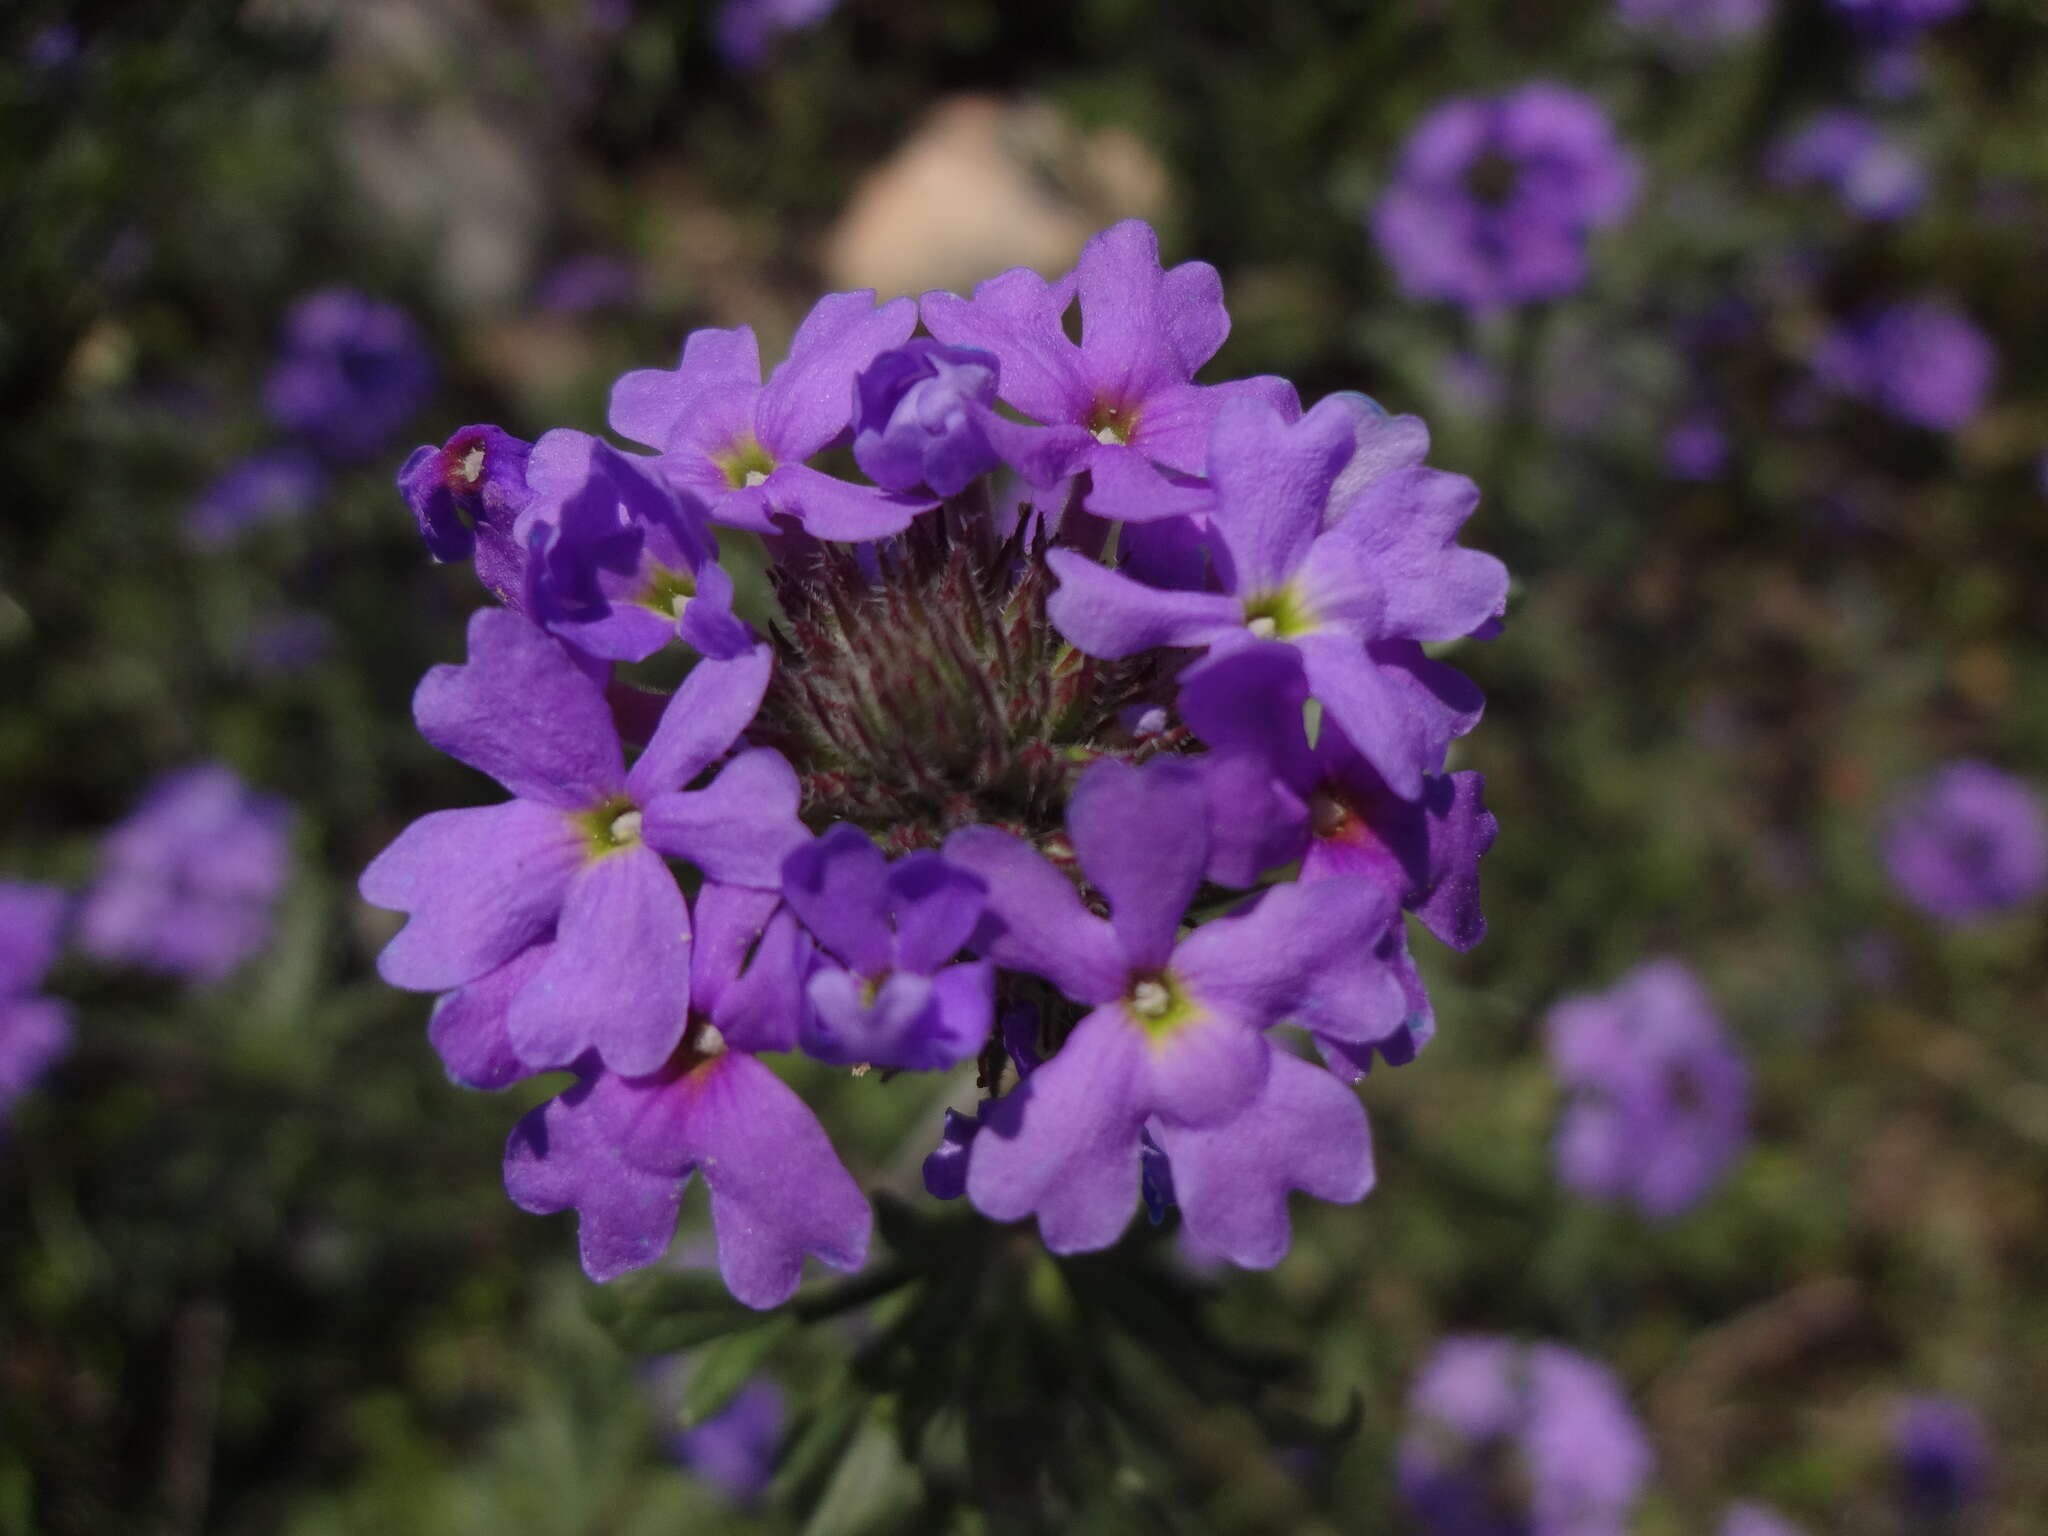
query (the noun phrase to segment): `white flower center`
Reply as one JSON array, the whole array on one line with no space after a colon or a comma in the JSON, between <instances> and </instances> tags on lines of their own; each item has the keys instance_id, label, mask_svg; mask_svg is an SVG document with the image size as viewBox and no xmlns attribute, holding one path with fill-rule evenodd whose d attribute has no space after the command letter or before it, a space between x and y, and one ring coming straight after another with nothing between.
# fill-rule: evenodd
<instances>
[{"instance_id":1,"label":"white flower center","mask_svg":"<svg viewBox=\"0 0 2048 1536\"><path fill-rule=\"evenodd\" d=\"M486 455L485 447L478 443L466 452L461 462L460 473L467 482L473 485L480 479Z\"/></svg>"},{"instance_id":2,"label":"white flower center","mask_svg":"<svg viewBox=\"0 0 2048 1536\"><path fill-rule=\"evenodd\" d=\"M643 818L640 810L634 809L620 814L609 826L609 837L616 844L623 844L639 840Z\"/></svg>"},{"instance_id":3,"label":"white flower center","mask_svg":"<svg viewBox=\"0 0 2048 1536\"><path fill-rule=\"evenodd\" d=\"M720 1029L706 1020L699 1028L695 1044L698 1054L703 1057L712 1057L724 1053L728 1048Z\"/></svg>"},{"instance_id":4,"label":"white flower center","mask_svg":"<svg viewBox=\"0 0 2048 1536\"><path fill-rule=\"evenodd\" d=\"M1165 1016L1171 1005L1171 994L1166 986L1155 980L1140 981L1133 989L1130 1000L1133 1010L1144 1017L1156 1019Z\"/></svg>"},{"instance_id":5,"label":"white flower center","mask_svg":"<svg viewBox=\"0 0 2048 1536\"><path fill-rule=\"evenodd\" d=\"M1277 625L1274 617L1262 615L1250 620L1247 627L1253 636L1262 640L1274 638L1277 633Z\"/></svg>"},{"instance_id":6,"label":"white flower center","mask_svg":"<svg viewBox=\"0 0 2048 1536\"><path fill-rule=\"evenodd\" d=\"M756 469L746 471L744 476L743 485L747 488L753 488L762 485L768 477L767 473Z\"/></svg>"}]
</instances>

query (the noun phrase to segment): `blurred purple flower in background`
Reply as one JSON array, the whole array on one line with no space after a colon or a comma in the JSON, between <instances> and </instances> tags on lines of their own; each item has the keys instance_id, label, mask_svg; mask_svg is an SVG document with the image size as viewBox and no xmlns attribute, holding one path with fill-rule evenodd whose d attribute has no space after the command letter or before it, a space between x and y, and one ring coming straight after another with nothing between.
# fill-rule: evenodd
<instances>
[{"instance_id":1,"label":"blurred purple flower in background","mask_svg":"<svg viewBox=\"0 0 2048 1536\"><path fill-rule=\"evenodd\" d=\"M327 487L328 473L318 459L301 448L291 446L264 451L241 460L214 480L187 511L186 528L194 540L206 546L220 546L245 530L264 524L300 517L316 504Z\"/></svg>"},{"instance_id":2,"label":"blurred purple flower in background","mask_svg":"<svg viewBox=\"0 0 2048 1536\"><path fill-rule=\"evenodd\" d=\"M1725 472L1729 451L1726 434L1716 419L1706 412L1693 412L1682 418L1667 433L1662 447L1666 470L1675 479L1691 482L1709 482L1717 479Z\"/></svg>"},{"instance_id":3,"label":"blurred purple flower in background","mask_svg":"<svg viewBox=\"0 0 2048 1536\"><path fill-rule=\"evenodd\" d=\"M437 377L434 362L414 324L402 309L351 289L333 288L312 293L295 304L285 320L279 358L264 387L265 408L273 421L333 460L358 460L373 457L383 449L431 395Z\"/></svg>"},{"instance_id":4,"label":"blurred purple flower in background","mask_svg":"<svg viewBox=\"0 0 2048 1536\"><path fill-rule=\"evenodd\" d=\"M623 258L601 253L587 253L567 258L544 274L538 283L534 302L543 311L561 314L580 314L602 309L629 306L639 297L640 277L637 267Z\"/></svg>"},{"instance_id":5,"label":"blurred purple flower in background","mask_svg":"<svg viewBox=\"0 0 2048 1536\"><path fill-rule=\"evenodd\" d=\"M53 887L0 878L0 1118L31 1087L69 1046L71 1035L70 1011L66 1005L36 992L56 957L70 900L64 892Z\"/></svg>"},{"instance_id":6,"label":"blurred purple flower in background","mask_svg":"<svg viewBox=\"0 0 2048 1536\"><path fill-rule=\"evenodd\" d=\"M1617 0L1616 15L1627 25L1644 30L1662 31L1690 42L1710 43L1746 37L1758 31L1770 17L1773 0Z\"/></svg>"},{"instance_id":7,"label":"blurred purple flower in background","mask_svg":"<svg viewBox=\"0 0 2048 1536\"><path fill-rule=\"evenodd\" d=\"M1729 1507L1719 1531L1719 1536L1805 1536L1804 1532L1765 1506L1746 1502Z\"/></svg>"},{"instance_id":8,"label":"blurred purple flower in background","mask_svg":"<svg viewBox=\"0 0 2048 1536\"><path fill-rule=\"evenodd\" d=\"M1619 1385L1606 1367L1562 1345L1467 1335L1444 1340L1422 1370L1409 1397L1408 1426L1398 1450L1397 1481L1403 1498L1428 1536L1624 1536L1632 1507L1651 1471L1652 1453Z\"/></svg>"},{"instance_id":9,"label":"blurred purple flower in background","mask_svg":"<svg viewBox=\"0 0 2048 1536\"><path fill-rule=\"evenodd\" d=\"M1893 808L1884 855L1894 885L1910 900L1932 916L1951 922L1965 922L2013 909L2034 898L2048 883L2048 819L2040 797L2024 783L1986 764L1967 760L1950 764L1916 787Z\"/></svg>"},{"instance_id":10,"label":"blurred purple flower in background","mask_svg":"<svg viewBox=\"0 0 2048 1536\"><path fill-rule=\"evenodd\" d=\"M202 764L157 779L136 811L110 834L103 845L101 872L85 899L79 926L80 947L97 958L205 981L221 979L261 948L270 937L274 905L290 875L290 808L282 799L253 792L224 764Z\"/></svg>"},{"instance_id":11,"label":"blurred purple flower in background","mask_svg":"<svg viewBox=\"0 0 2048 1536\"><path fill-rule=\"evenodd\" d=\"M839 0L724 0L716 19L716 37L720 53L733 68L756 69L766 60L769 50L779 35L816 25L834 10Z\"/></svg>"},{"instance_id":12,"label":"blurred purple flower in background","mask_svg":"<svg viewBox=\"0 0 2048 1536\"><path fill-rule=\"evenodd\" d=\"M1976 415L1990 387L1997 359L1989 339L1966 317L1947 303L1932 300L1910 302L1869 310L1829 331L1815 352L1814 367L1821 381L1902 421L1942 432L1958 429Z\"/></svg>"},{"instance_id":13,"label":"blurred purple flower in background","mask_svg":"<svg viewBox=\"0 0 2048 1536\"><path fill-rule=\"evenodd\" d=\"M1747 1140L1748 1071L1702 988L1684 965L1668 957L1640 965L1604 994L1568 997L1552 1007L1545 1024L1552 1067L1570 1095L1555 1146L1558 1177L1569 1187L1594 1199L1627 1201L1652 1218L1674 1217L1706 1195Z\"/></svg>"},{"instance_id":14,"label":"blurred purple flower in background","mask_svg":"<svg viewBox=\"0 0 2048 1536\"><path fill-rule=\"evenodd\" d=\"M1901 1402L1894 1423L1894 1447L1906 1503L1919 1518L1941 1520L1982 1495L1989 1483L1992 1467L1991 1447L1982 1420L1973 1408L1961 1401L1937 1396L1914 1396Z\"/></svg>"},{"instance_id":15,"label":"blurred purple flower in background","mask_svg":"<svg viewBox=\"0 0 2048 1536\"><path fill-rule=\"evenodd\" d=\"M333 626L319 614L307 611L283 610L259 616L252 624L244 654L249 669L260 676L290 676L318 663L332 651L335 638Z\"/></svg>"},{"instance_id":16,"label":"blurred purple flower in background","mask_svg":"<svg viewBox=\"0 0 2048 1536\"><path fill-rule=\"evenodd\" d=\"M1921 160L1861 113L1836 108L1816 115L1775 145L1766 161L1771 180L1788 187L1825 187L1833 190L1852 213L1874 220L1890 220L1908 215L1920 206L1926 193L1926 172Z\"/></svg>"},{"instance_id":17,"label":"blurred purple flower in background","mask_svg":"<svg viewBox=\"0 0 2048 1536\"><path fill-rule=\"evenodd\" d=\"M1883 40L1907 37L1959 15L1970 8L1972 0L1832 0L1834 9L1845 17L1852 26L1865 35Z\"/></svg>"},{"instance_id":18,"label":"blurred purple flower in background","mask_svg":"<svg viewBox=\"0 0 2048 1536\"><path fill-rule=\"evenodd\" d=\"M1392 184L1373 213L1373 230L1405 293L1417 298L1442 298L1481 310L1571 293L1586 280L1588 233L1621 218L1635 198L1639 176L1633 157L1616 142L1607 114L1592 98L1556 85L1538 82L1496 98L1456 98L1434 108L1408 138Z\"/></svg>"},{"instance_id":19,"label":"blurred purple flower in background","mask_svg":"<svg viewBox=\"0 0 2048 1536\"><path fill-rule=\"evenodd\" d=\"M690 1430L674 1430L664 1437L671 1455L721 1492L731 1502L745 1506L759 1499L774 1472L776 1454L786 1416L783 1394L773 1381L763 1378L747 1383L721 1412Z\"/></svg>"},{"instance_id":20,"label":"blurred purple flower in background","mask_svg":"<svg viewBox=\"0 0 2048 1536\"><path fill-rule=\"evenodd\" d=\"M83 51L83 39L77 27L67 20L44 25L31 35L23 51L23 59L30 69L39 72L54 72L74 62Z\"/></svg>"}]
</instances>

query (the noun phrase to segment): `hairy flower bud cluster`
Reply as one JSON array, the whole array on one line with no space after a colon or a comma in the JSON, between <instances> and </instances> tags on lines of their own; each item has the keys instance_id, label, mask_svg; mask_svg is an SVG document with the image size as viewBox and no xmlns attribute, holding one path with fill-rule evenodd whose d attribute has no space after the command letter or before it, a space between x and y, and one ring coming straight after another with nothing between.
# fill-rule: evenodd
<instances>
[{"instance_id":1,"label":"hairy flower bud cluster","mask_svg":"<svg viewBox=\"0 0 2048 1536\"><path fill-rule=\"evenodd\" d=\"M722 1274L742 1302L769 1307L793 1292L808 1255L847 1270L864 1262L870 1210L809 1107L761 1058L788 1051L887 1077L979 1063L977 1112L948 1115L925 1182L1003 1222L1031 1216L1055 1253L1113 1245L1141 1199L1238 1264L1271 1266L1287 1249L1289 1192L1353 1202L1373 1181L1366 1117L1352 1087L1374 1060L1408 1062L1434 1028L1403 913L1458 949L1481 938L1476 866L1495 833L1476 774L1444 772L1449 743L1477 723L1480 695L1423 646L1495 631L1507 573L1455 539L1478 499L1470 481L1426 467L1427 430L1350 394L1305 409L1284 379L1194 382L1230 325L1214 268L1160 265L1153 231L1132 220L1099 234L1060 281L1016 268L961 296L827 295L765 378L750 328L693 332L675 369L631 372L613 390L609 426L642 453L561 428L529 445L485 425L413 454L399 484L437 558L473 558L497 605L474 615L466 663L432 669L414 701L427 740L499 781L510 799L415 822L363 874L364 897L410 918L379 959L393 985L439 994L429 1033L455 1081L487 1089L550 1070L576 1079L517 1126L506 1151L507 1190L528 1211L578 1210L584 1267L601 1281L661 1257L693 1171L707 1184ZM777 611L763 636L740 615L714 532L761 537ZM678 690L660 697L613 674L672 646L694 658ZM847 448L869 482L841 478L818 461Z\"/></svg>"}]
</instances>

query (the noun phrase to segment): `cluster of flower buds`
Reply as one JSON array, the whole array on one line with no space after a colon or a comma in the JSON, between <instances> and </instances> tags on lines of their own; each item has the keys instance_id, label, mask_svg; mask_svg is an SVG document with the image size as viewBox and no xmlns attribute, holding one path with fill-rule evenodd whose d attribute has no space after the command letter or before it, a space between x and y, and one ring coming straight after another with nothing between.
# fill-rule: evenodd
<instances>
[{"instance_id":1,"label":"cluster of flower buds","mask_svg":"<svg viewBox=\"0 0 2048 1536\"><path fill-rule=\"evenodd\" d=\"M662 1257L691 1171L707 1184L722 1274L739 1300L769 1307L792 1293L808 1255L845 1270L863 1263L871 1213L809 1107L760 1057L788 1051L887 1077L979 1064L979 1111L949 1116L924 1173L928 1188L1005 1222L1032 1216L1055 1253L1113 1245L1140 1203L1178 1206L1193 1237L1240 1265L1271 1266L1288 1247L1288 1193L1357 1201L1373 1180L1367 1121L1353 1087L1374 1058L1406 1063L1433 1029L1403 913L1461 950L1482 936L1475 866L1495 834L1476 773L1445 773L1448 745L1479 719L1478 690L1423 647L1495 630L1508 583L1500 562L1454 543L1478 496L1469 480L1426 467L1426 428L1347 394L1305 409L1284 379L1194 383L1230 326L1213 267L1161 267L1153 231L1130 221L1099 234L1060 281L1016 268L961 296L822 298L765 382L751 329L694 331L676 369L630 372L613 389L609 426L648 454L560 428L530 444L483 425L412 455L399 483L436 558L471 558L497 605L471 618L466 663L432 669L414 699L424 737L504 785L509 801L424 816L363 874L364 897L410 917L379 961L388 982L441 996L429 1032L455 1080L481 1088L566 1069L576 1082L517 1126L505 1156L510 1196L531 1212L578 1210L584 1267L600 1281ZM738 614L716 530L760 536L777 611L765 637ZM613 673L673 645L694 657L678 689L662 697ZM1322 1063L1294 1050L1281 1024L1312 1038Z\"/></svg>"}]
</instances>

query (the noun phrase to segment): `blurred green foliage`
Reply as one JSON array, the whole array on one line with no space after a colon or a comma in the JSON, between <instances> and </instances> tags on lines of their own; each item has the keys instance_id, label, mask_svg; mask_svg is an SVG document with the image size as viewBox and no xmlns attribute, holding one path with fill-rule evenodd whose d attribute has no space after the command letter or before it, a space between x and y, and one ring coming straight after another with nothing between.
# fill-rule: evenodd
<instances>
[{"instance_id":1,"label":"blurred green foliage","mask_svg":"<svg viewBox=\"0 0 2048 1536\"><path fill-rule=\"evenodd\" d=\"M1615 28L1603 3L850 1L751 76L720 64L700 9L645 0L617 34L570 0L77 4L0 14L0 871L81 885L99 835L159 769L214 755L297 804L299 868L272 949L228 984L202 993L68 962L52 986L78 1004L78 1051L12 1119L0 1172L0 1532L593 1532L800 1528L731 1511L663 1459L636 1361L591 1321L567 1219L521 1216L498 1188L498 1140L539 1088L486 1098L447 1087L421 1035L426 1001L384 989L369 965L390 924L355 900L354 872L411 817L485 792L412 733L406 700L421 670L458 654L469 574L429 566L388 480L400 454L342 475L315 514L202 551L182 514L212 473L272 439L258 406L279 315L298 292L339 280L406 303L432 334L447 380L417 439L475 420L596 428L613 374L667 359L689 326L751 321L776 334L823 288L819 251L856 189L942 97L969 90L1046 101L1079 130L1124 129L1163 163L1167 252L1220 266L1237 324L1216 373L1284 372L1308 395L1356 387L1432 421L1438 463L1479 477L1488 501L1467 535L1518 574L1507 635L1458 655L1491 701L1457 764L1484 769L1503 833L1485 868L1491 936L1471 957L1427 956L1442 1033L1419 1064L1369 1081L1381 1186L1360 1209L1300 1208L1295 1252L1274 1275L1218 1277L1216 1325L1231 1339L1309 1351L1323 1421L1361 1393L1360 1433L1284 1463L1240 1404L1153 1380L1156 1470L1118 1482L1091 1529L1244 1532L1394 1529L1389 1450L1415 1363L1451 1329L1549 1334L1613 1363L1651 1426L1661 1463L1642 1532L1705 1532L1729 1498L1767 1498L1820 1533L1892 1530L1884 1438L1897 1392L1944 1390L1986 1410L2002 1463L1981 1531L2022 1536L2048 1511L2048 934L2035 911L1972 933L1936 932L1886 890L1873 839L1886 796L1932 762L1969 752L2041 779L2048 760L2048 529L2035 462L2048 438L2048 21L2030 0L1990 0L1925 45L1923 86L1882 110L1933 168L1929 207L1890 228L1764 186L1760 150L1802 114L1857 90L1859 58L1822 4L1793 0L1758 42L1688 65ZM1646 195L1573 300L1480 324L1399 297L1362 224L1405 132L1436 99L1544 76L1595 92L1647 163ZM1567 1199L1548 1169L1556 1100L1538 1045L1544 1008L1662 951L1703 975L1758 1069L1757 1145L1713 1200L1668 1229ZM1992 407L1949 441L1841 405L1787 417L1820 327L1861 298L1950 294L2000 346ZM859 1081L794 1065L852 1163L874 1186L909 1193L938 1120L938 1084ZM909 1530L910 1479L883 1427L846 1419L809 1531ZM535 311L537 267L594 248L639 262L638 302L580 317ZM1725 405L1735 454L1722 480L1681 486L1661 467L1661 434L1703 388ZM831 1414L852 1334L812 1329L774 1355L798 1401ZM334 638L318 663L283 675L251 665L251 636L278 613L317 613ZM1703 357L1680 334L1731 301L1753 324ZM1030 167L1055 201L1088 202L1055 154ZM77 57L32 64L41 29L69 22ZM1501 382L1494 402L1460 386L1476 363Z\"/></svg>"}]
</instances>

